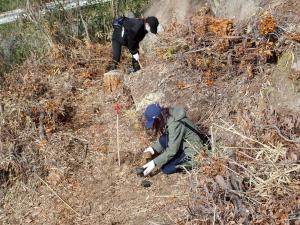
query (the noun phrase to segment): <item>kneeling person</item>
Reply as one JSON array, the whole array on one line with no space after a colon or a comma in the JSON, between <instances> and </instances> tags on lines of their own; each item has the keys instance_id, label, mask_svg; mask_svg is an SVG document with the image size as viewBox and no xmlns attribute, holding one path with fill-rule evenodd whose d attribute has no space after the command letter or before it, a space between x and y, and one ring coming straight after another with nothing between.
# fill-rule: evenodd
<instances>
[{"instance_id":1,"label":"kneeling person","mask_svg":"<svg viewBox=\"0 0 300 225\"><path fill-rule=\"evenodd\" d=\"M200 150L200 148L203 144L196 126L186 117L185 110L181 107L162 108L157 104L151 104L146 109L144 115L146 119L146 128L154 130L156 134L160 133L160 138L152 146L147 148L144 152L149 152L153 155L157 152L158 156L143 166L144 170L143 174L146 176L157 166L161 168L162 172L167 174L171 174L183 169L192 169L196 164L196 157Z\"/></svg>"}]
</instances>

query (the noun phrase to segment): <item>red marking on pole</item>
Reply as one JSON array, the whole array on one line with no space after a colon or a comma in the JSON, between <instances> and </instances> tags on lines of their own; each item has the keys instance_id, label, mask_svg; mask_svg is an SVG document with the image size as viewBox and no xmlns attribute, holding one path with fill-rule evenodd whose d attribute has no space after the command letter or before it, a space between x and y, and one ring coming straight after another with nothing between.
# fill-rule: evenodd
<instances>
[{"instance_id":1,"label":"red marking on pole","mask_svg":"<svg viewBox=\"0 0 300 225\"><path fill-rule=\"evenodd\" d=\"M114 104L114 109L117 114L120 114L121 109L121 105L120 104L116 104L115 106Z\"/></svg>"}]
</instances>

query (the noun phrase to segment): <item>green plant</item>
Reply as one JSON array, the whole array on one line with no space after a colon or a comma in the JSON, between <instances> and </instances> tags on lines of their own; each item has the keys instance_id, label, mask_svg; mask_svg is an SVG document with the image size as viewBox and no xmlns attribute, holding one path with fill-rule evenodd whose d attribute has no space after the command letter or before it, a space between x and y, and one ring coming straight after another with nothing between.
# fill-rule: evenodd
<instances>
[{"instance_id":1,"label":"green plant","mask_svg":"<svg viewBox=\"0 0 300 225\"><path fill-rule=\"evenodd\" d=\"M51 44L54 43L70 47L82 40L88 39L93 42L103 42L110 41L112 30L112 21L116 15L127 15L130 10L136 17L140 17L149 0L130 0L106 2L100 4L92 5L81 8L76 8L69 10L65 10L62 5L49 11L44 17L40 17L36 11L37 6L43 4L45 0L29 0L33 13L30 21L20 21L13 23L1 25L0 36L0 74L5 72L14 65L22 63L29 55L33 54L38 57L43 55L48 49ZM0 4L0 10L5 11L21 7L25 5L26 0L2 0Z\"/></svg>"},{"instance_id":2,"label":"green plant","mask_svg":"<svg viewBox=\"0 0 300 225\"><path fill-rule=\"evenodd\" d=\"M15 23L6 24L1 26L0 39L0 75L7 71L15 65L21 63L25 60L32 54L35 54L36 57L42 56L47 50L49 45L47 37L40 27L33 23L26 23L19 22Z\"/></svg>"},{"instance_id":3,"label":"green plant","mask_svg":"<svg viewBox=\"0 0 300 225\"><path fill-rule=\"evenodd\" d=\"M26 2L26 0L1 0L0 3L0 12L5 12L7 11L16 9L24 6Z\"/></svg>"},{"instance_id":4,"label":"green plant","mask_svg":"<svg viewBox=\"0 0 300 225\"><path fill-rule=\"evenodd\" d=\"M145 8L150 1L148 0L126 0L120 1L120 0L116 2L117 6L117 14L120 15L127 15L125 14L129 12L128 11L132 12L136 17L141 17L143 12L145 9Z\"/></svg>"}]
</instances>

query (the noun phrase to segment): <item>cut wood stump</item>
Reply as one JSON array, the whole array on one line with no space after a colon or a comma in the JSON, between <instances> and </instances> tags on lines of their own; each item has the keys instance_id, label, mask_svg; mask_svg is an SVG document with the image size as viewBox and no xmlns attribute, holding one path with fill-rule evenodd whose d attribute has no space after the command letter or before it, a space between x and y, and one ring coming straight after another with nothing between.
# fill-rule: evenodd
<instances>
[{"instance_id":1,"label":"cut wood stump","mask_svg":"<svg viewBox=\"0 0 300 225\"><path fill-rule=\"evenodd\" d=\"M112 70L114 71L110 71L104 74L103 81L104 94L107 95L111 94L116 91L123 82L123 72L119 70Z\"/></svg>"}]
</instances>

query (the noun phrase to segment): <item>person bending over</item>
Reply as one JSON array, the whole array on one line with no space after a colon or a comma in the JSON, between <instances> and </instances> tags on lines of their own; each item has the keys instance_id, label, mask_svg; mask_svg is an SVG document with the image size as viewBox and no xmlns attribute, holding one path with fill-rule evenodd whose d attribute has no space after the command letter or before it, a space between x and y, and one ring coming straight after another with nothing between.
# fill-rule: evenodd
<instances>
[{"instance_id":1,"label":"person bending over","mask_svg":"<svg viewBox=\"0 0 300 225\"><path fill-rule=\"evenodd\" d=\"M132 68L133 72L140 70L139 57L139 44L144 38L148 32L156 34L159 23L158 19L154 16L150 16L145 19L139 19L123 17L120 17L114 20L113 25L114 30L112 37L112 61L106 70L108 71L116 69L119 62L120 62L121 52L122 46L126 46L129 50L132 55Z\"/></svg>"},{"instance_id":2,"label":"person bending over","mask_svg":"<svg viewBox=\"0 0 300 225\"><path fill-rule=\"evenodd\" d=\"M166 174L171 174L179 171L183 169L191 169L196 165L197 161L196 157L198 154L203 144L196 126L187 118L185 110L181 107L177 106L168 108L164 108L157 104L151 104L145 110L144 114L146 121L146 128L154 130L156 134L160 134L159 139L151 146L147 148L144 152L149 152L154 156L157 152L158 156L143 166L143 175L147 176L156 166L160 167L162 172Z\"/></svg>"}]
</instances>

